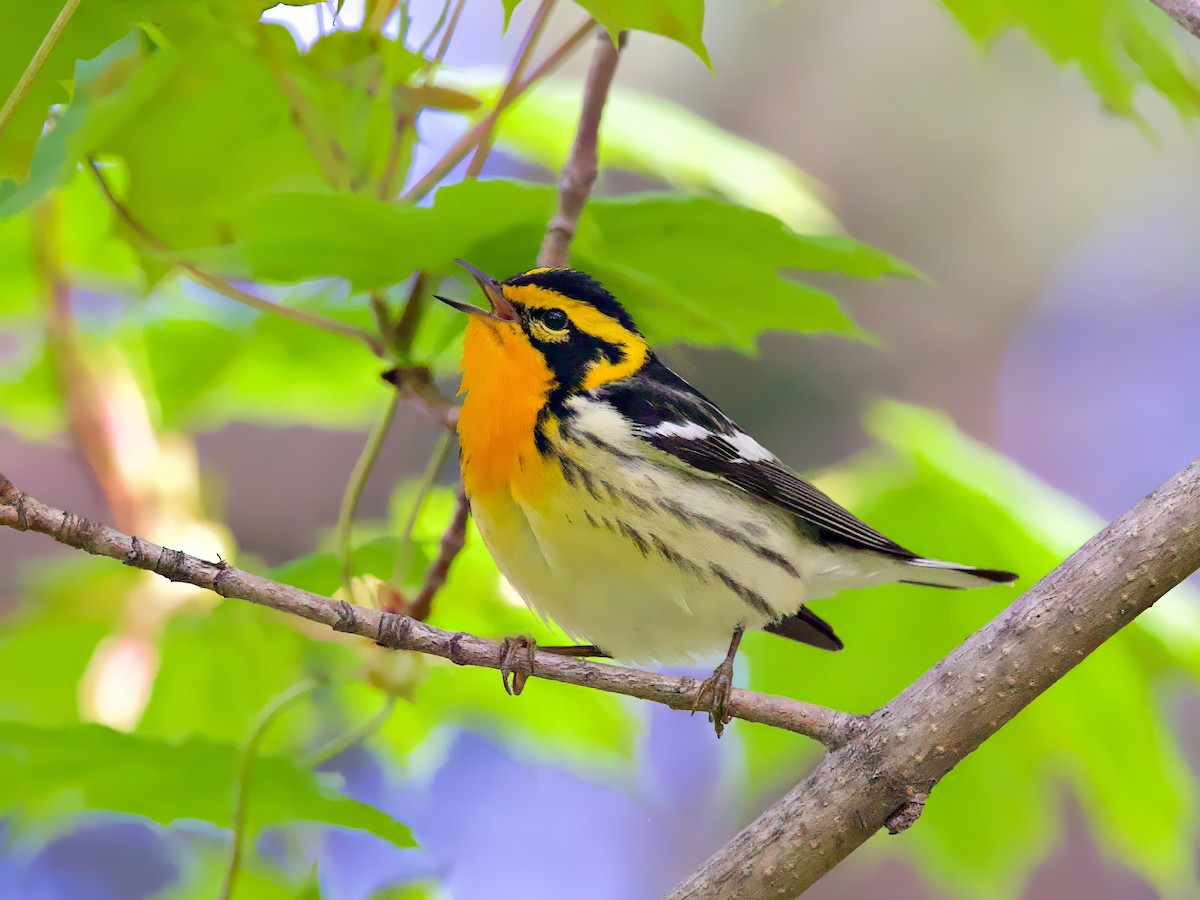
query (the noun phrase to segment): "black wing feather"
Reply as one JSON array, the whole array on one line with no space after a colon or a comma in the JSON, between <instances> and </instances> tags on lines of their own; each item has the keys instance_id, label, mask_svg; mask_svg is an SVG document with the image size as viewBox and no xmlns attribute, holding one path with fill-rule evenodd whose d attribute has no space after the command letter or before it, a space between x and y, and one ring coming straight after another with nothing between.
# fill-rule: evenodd
<instances>
[{"instance_id":1,"label":"black wing feather","mask_svg":"<svg viewBox=\"0 0 1200 900\"><path fill-rule=\"evenodd\" d=\"M916 555L867 525L775 459L748 461L727 438L744 433L720 409L654 357L637 374L597 390L596 397L610 403L638 427L638 433L644 440L699 470L721 478L752 495L788 511L813 528L823 540L908 559L916 559ZM705 438L648 432L666 423L699 425L709 433Z\"/></svg>"}]
</instances>

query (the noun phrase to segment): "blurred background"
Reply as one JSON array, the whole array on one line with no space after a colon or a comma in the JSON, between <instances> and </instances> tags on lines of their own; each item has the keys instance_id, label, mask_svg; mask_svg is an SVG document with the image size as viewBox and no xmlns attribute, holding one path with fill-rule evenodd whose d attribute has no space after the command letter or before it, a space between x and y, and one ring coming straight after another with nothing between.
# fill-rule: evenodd
<instances>
[{"instance_id":1,"label":"blurred background","mask_svg":"<svg viewBox=\"0 0 1200 900\"><path fill-rule=\"evenodd\" d=\"M1022 33L1007 34L983 51L931 0L709 0L704 28L712 71L684 47L657 36L635 33L619 67L618 83L670 100L729 131L777 152L821 183L819 194L850 234L913 265L925 279L822 279L873 340L773 333L762 336L757 356L676 346L664 349L670 363L781 457L803 471L829 471L836 499L927 553L1004 566L1004 526L1044 513L1046 498L1063 496L1040 544L1059 559L1099 521L1112 519L1190 461L1200 445L1195 393L1200 370L1200 143L1169 103L1148 89L1136 95L1142 122L1112 114L1073 67L1058 68ZM344 776L347 792L410 825L422 850L398 850L371 836L342 829L266 835L260 854L300 882L313 873L325 897L402 896L395 884L429 883L433 897L635 898L661 895L796 778L812 757L797 738L782 751L744 752L741 722L718 744L703 718L634 706L628 748L617 754L544 752L528 739L510 740L503 725L438 727L400 764L367 742L324 764ZM1092 819L1120 808L1142 809L1136 784L1115 807L1033 763L1041 805L1012 822L1018 838L988 829L974 839L1019 845L978 865L916 835L877 838L810 892L812 897L1155 897L1194 878L1194 864L1153 859ZM239 553L273 567L310 553L335 524L345 483L370 427L316 427L263 420L195 428L194 501L233 535ZM216 829L93 813L48 827L0 820L0 898L137 898L168 895L222 840ZM1193 769L1200 757L1200 709L1182 665L1127 701L1155 724L1151 744L1170 744L1165 793L1147 804L1171 811L1171 841L1193 857ZM0 406L0 469L34 497L86 516L108 520L109 511L67 434L11 421ZM910 647L894 619L931 611L922 628L937 629L939 605L981 603L967 618L979 622L1011 599L906 595L896 602L847 598L820 607L834 622L881 619L876 648L900 685L940 656ZM1001 518L988 538L956 533L954 496L919 491L935 438L969 444ZM403 405L358 508L364 522L394 515L396 485L419 477L439 435L421 414ZM43 538L0 531L0 608L16 618L72 553ZM506 67L532 10L522 3L503 39L500 3L469 0L446 61L465 68ZM814 661L808 649L788 647L772 678L789 680L794 695L816 700L832 681L887 683L861 656ZM416 154L418 172L462 130L457 118L439 114L425 120ZM907 427L912 444L900 450L881 421L920 414L877 405L883 398L942 411L948 419ZM554 179L500 143L483 176ZM329 21L311 7L270 11L307 45ZM1093 750L1117 768L1139 766L1124 740L1112 740L1100 721L1090 732ZM127 634L107 646L116 666L146 671L145 649ZM961 801L979 817L1005 817L1004 788ZM412 0L413 33L422 35L438 16L438 0ZM646 187L644 177L614 171L602 177L599 194ZM907 482L882 472L881 447L908 456ZM17 355L30 334L12 326L0 335L0 357ZM1098 677L1090 688L1102 720L1106 692L1125 689ZM989 466L1008 466L994 451L1015 463L1011 495ZM564 78L583 76L586 52L564 66ZM970 630L955 624L941 639L948 649ZM211 692L238 691L237 683L214 677ZM565 35L575 21L564 14L548 33ZM1056 726L1049 725L1041 747L1053 758ZM362 7L349 0L341 16L352 24ZM300 354L283 363L300 371L311 363ZM563 691L554 702L572 705L580 692ZM437 478L452 485L452 463ZM866 485L886 484L876 501ZM945 524L923 524L933 509Z\"/></svg>"}]
</instances>

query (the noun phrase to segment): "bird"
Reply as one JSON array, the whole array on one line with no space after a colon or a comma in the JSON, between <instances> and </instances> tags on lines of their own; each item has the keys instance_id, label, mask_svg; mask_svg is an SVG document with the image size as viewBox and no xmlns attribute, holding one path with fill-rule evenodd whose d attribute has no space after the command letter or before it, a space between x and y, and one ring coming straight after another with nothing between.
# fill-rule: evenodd
<instances>
[{"instance_id":1,"label":"bird","mask_svg":"<svg viewBox=\"0 0 1200 900\"><path fill-rule=\"evenodd\" d=\"M624 306L592 276L566 267L537 267L501 281L462 260L455 260L474 278L488 306L436 295L437 299L468 316L463 344L458 430L462 483L479 533L503 576L530 608L586 644L539 649L576 656L608 657L634 665L690 663L725 652L723 660L697 690L693 711L707 711L719 737L728 721L735 659L744 632L756 629L832 652L844 646L832 627L806 604L839 591L898 582L944 588L970 588L1014 582L1013 572L954 564L919 556L863 522L793 471L660 360ZM521 635L504 640L500 667L505 690L519 694L533 666L533 639Z\"/></svg>"}]
</instances>

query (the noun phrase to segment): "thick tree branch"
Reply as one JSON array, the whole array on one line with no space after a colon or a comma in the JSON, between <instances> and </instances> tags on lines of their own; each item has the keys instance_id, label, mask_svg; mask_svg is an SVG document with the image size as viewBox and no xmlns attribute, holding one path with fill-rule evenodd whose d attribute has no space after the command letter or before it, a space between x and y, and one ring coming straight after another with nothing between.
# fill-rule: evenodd
<instances>
[{"instance_id":1,"label":"thick tree branch","mask_svg":"<svg viewBox=\"0 0 1200 900\"><path fill-rule=\"evenodd\" d=\"M1200 39L1200 0L1152 0L1156 5L1170 16L1179 24Z\"/></svg>"},{"instance_id":2,"label":"thick tree branch","mask_svg":"<svg viewBox=\"0 0 1200 900\"><path fill-rule=\"evenodd\" d=\"M537 260L539 266L563 267L567 265L569 246L574 236L579 217L591 193L598 171L598 134L604 108L627 35L623 32L616 46L606 32L601 32L597 37L596 48L585 84L579 122L574 142L565 165L560 183L558 210L550 221Z\"/></svg>"},{"instance_id":3,"label":"thick tree branch","mask_svg":"<svg viewBox=\"0 0 1200 900\"><path fill-rule=\"evenodd\" d=\"M213 563L121 533L110 527L46 505L16 489L4 475L0 473L0 525L47 534L61 543L181 582L214 591L223 597L246 600L367 638L386 648L426 653L463 665L500 668L501 646L498 642L435 628L408 617L333 600L236 569L223 562ZM535 655L533 674L541 678L635 697L682 710L692 710L699 686L697 679L666 676L539 652ZM726 710L738 719L772 725L811 737L830 748L841 746L857 733L860 717L783 698L735 688Z\"/></svg>"},{"instance_id":4,"label":"thick tree branch","mask_svg":"<svg viewBox=\"0 0 1200 900\"><path fill-rule=\"evenodd\" d=\"M896 698L868 718L860 736L825 757L807 778L721 849L669 896L673 899L793 896L800 894L880 829L902 831L915 821L931 790L946 773L1083 659L1200 566L1200 462L1196 461L1106 528Z\"/></svg>"}]
</instances>

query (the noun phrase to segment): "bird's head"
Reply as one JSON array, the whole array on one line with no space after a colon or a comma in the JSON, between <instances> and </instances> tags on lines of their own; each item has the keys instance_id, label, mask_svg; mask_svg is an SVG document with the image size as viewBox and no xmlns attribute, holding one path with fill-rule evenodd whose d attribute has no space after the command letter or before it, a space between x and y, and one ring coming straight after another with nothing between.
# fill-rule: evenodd
<instances>
[{"instance_id":1,"label":"bird's head","mask_svg":"<svg viewBox=\"0 0 1200 900\"><path fill-rule=\"evenodd\" d=\"M637 372L650 357L649 347L627 312L603 286L585 273L565 268L537 268L501 281L460 260L460 264L474 277L489 303L486 309L462 301L438 296L439 300L470 316L463 356L464 381L540 377L561 395L594 388Z\"/></svg>"}]
</instances>

